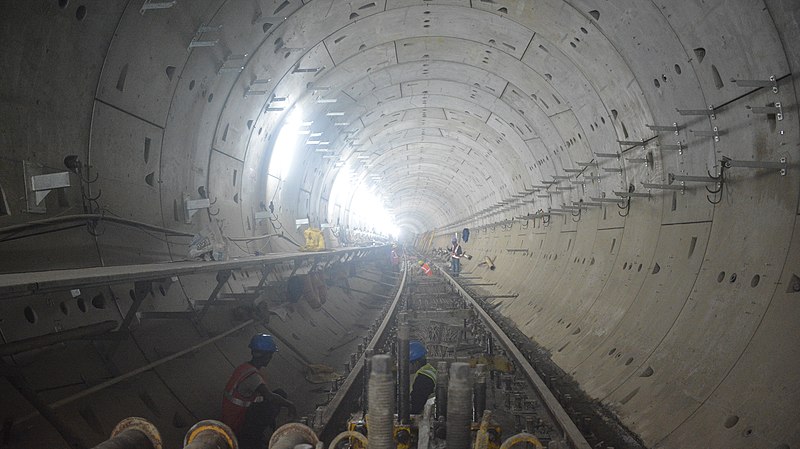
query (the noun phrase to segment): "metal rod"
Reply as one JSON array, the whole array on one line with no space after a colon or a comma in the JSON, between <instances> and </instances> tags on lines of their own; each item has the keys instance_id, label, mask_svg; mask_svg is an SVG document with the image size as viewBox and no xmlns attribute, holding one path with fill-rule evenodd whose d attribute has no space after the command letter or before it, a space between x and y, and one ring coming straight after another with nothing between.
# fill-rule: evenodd
<instances>
[{"instance_id":1,"label":"metal rod","mask_svg":"<svg viewBox=\"0 0 800 449\"><path fill-rule=\"evenodd\" d=\"M0 345L0 356L9 356L72 340L77 340L95 337L99 335L105 334L117 328L118 322L110 320L89 325L29 338Z\"/></svg>"},{"instance_id":2,"label":"metal rod","mask_svg":"<svg viewBox=\"0 0 800 449\"><path fill-rule=\"evenodd\" d=\"M720 180L718 179L711 178L707 176L701 176L679 175L668 173L668 179L670 184L675 181L684 182L694 182L707 183L711 184L720 182Z\"/></svg>"},{"instance_id":3,"label":"metal rod","mask_svg":"<svg viewBox=\"0 0 800 449\"><path fill-rule=\"evenodd\" d=\"M32 416L39 414L48 422L52 425L68 445L76 449L84 449L89 447L80 435L73 431L73 429L55 413L53 405L48 405L36 392L29 384L23 376L18 374L7 377L9 384L34 407L36 411ZM0 360L0 368L7 365Z\"/></svg>"},{"instance_id":4,"label":"metal rod","mask_svg":"<svg viewBox=\"0 0 800 449\"><path fill-rule=\"evenodd\" d=\"M151 370L163 364L195 351L230 335L254 323L256 320L250 319L221 334L210 338L198 344L128 372L86 389L82 391L49 404L50 408L54 409L70 403L104 389L117 384L125 380ZM21 417L15 421L15 426L36 416L39 413L31 413Z\"/></svg>"}]
</instances>

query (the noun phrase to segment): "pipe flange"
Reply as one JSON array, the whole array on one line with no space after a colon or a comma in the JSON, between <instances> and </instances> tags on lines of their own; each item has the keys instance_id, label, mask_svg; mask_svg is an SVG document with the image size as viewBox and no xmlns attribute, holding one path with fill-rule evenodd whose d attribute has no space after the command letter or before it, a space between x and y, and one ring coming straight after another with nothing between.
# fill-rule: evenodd
<instances>
[{"instance_id":1,"label":"pipe flange","mask_svg":"<svg viewBox=\"0 0 800 449\"><path fill-rule=\"evenodd\" d=\"M197 423L189 429L185 436L183 444L184 446L188 446L196 438L201 434L205 432L212 432L221 436L228 443L228 449L238 449L238 443L234 433L229 427L220 421L212 420L204 420Z\"/></svg>"},{"instance_id":2,"label":"pipe flange","mask_svg":"<svg viewBox=\"0 0 800 449\"><path fill-rule=\"evenodd\" d=\"M270 439L268 447L271 449L292 449L298 444L310 444L315 447L319 441L318 437L310 427L300 423L288 423L275 430L275 431Z\"/></svg>"},{"instance_id":3,"label":"pipe flange","mask_svg":"<svg viewBox=\"0 0 800 449\"><path fill-rule=\"evenodd\" d=\"M342 432L335 437L331 442L328 449L335 449L339 442L340 442L346 438L353 438L357 440L361 444L361 448L368 448L368 441L367 437L359 432L352 430L348 430Z\"/></svg>"},{"instance_id":4,"label":"pipe flange","mask_svg":"<svg viewBox=\"0 0 800 449\"><path fill-rule=\"evenodd\" d=\"M144 434L151 443L154 449L162 449L162 440L159 432L155 425L143 418L137 417L128 417L119 422L114 428L111 433L111 438L112 438L128 430L135 430Z\"/></svg>"}]
</instances>

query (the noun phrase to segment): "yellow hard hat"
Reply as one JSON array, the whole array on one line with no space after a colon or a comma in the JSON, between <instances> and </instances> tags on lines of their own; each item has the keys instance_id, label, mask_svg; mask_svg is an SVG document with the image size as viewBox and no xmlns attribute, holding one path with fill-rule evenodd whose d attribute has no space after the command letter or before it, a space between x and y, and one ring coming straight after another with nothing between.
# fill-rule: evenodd
<instances>
[{"instance_id":1,"label":"yellow hard hat","mask_svg":"<svg viewBox=\"0 0 800 449\"><path fill-rule=\"evenodd\" d=\"M418 263L421 267L424 263L422 260L419 260Z\"/></svg>"}]
</instances>

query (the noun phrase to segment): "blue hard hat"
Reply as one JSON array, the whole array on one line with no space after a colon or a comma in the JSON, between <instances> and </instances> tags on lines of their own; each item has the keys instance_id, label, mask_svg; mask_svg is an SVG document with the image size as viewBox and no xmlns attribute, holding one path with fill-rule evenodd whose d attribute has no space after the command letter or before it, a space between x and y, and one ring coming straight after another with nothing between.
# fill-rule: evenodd
<instances>
[{"instance_id":1,"label":"blue hard hat","mask_svg":"<svg viewBox=\"0 0 800 449\"><path fill-rule=\"evenodd\" d=\"M409 341L409 361L413 362L422 358L426 356L427 352L425 347L422 342L415 340Z\"/></svg>"},{"instance_id":2,"label":"blue hard hat","mask_svg":"<svg viewBox=\"0 0 800 449\"><path fill-rule=\"evenodd\" d=\"M257 334L252 337L249 344L249 348L254 351L269 352L277 352L278 349L273 337L270 335L261 333L263 334Z\"/></svg>"}]
</instances>

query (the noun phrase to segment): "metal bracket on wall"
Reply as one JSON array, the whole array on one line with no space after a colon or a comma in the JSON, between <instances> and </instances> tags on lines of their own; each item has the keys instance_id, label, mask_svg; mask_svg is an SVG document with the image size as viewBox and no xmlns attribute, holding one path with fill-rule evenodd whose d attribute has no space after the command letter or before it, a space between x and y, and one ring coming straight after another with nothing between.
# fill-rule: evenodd
<instances>
[{"instance_id":1,"label":"metal bracket on wall","mask_svg":"<svg viewBox=\"0 0 800 449\"><path fill-rule=\"evenodd\" d=\"M701 130L690 130L694 135L704 137L712 137L715 143L720 141L720 135L722 134L717 126L713 126L711 131Z\"/></svg>"},{"instance_id":2,"label":"metal bracket on wall","mask_svg":"<svg viewBox=\"0 0 800 449\"><path fill-rule=\"evenodd\" d=\"M784 157L780 158L779 162L767 161L756 161L734 160L727 157L723 156L721 160L722 166L726 169L736 167L752 168L775 169L779 170L780 176L785 176L788 168L787 159Z\"/></svg>"},{"instance_id":3,"label":"metal bracket on wall","mask_svg":"<svg viewBox=\"0 0 800 449\"><path fill-rule=\"evenodd\" d=\"M185 214L184 221L187 225L192 223L192 219L196 212L201 209L209 209L211 204L209 198L203 198L195 200L190 199L189 195L185 194L183 195L184 211Z\"/></svg>"},{"instance_id":4,"label":"metal bracket on wall","mask_svg":"<svg viewBox=\"0 0 800 449\"><path fill-rule=\"evenodd\" d=\"M27 212L32 213L46 213L46 205L41 204L45 197L54 189L70 187L69 172L62 172L46 174L43 173L44 167L38 164L32 163L27 161L23 161L23 175L25 182L25 191L27 206Z\"/></svg>"},{"instance_id":5,"label":"metal bracket on wall","mask_svg":"<svg viewBox=\"0 0 800 449\"><path fill-rule=\"evenodd\" d=\"M779 92L777 83L777 79L775 75L771 75L768 80L731 80L739 87L770 87L773 93L776 94Z\"/></svg>"},{"instance_id":6,"label":"metal bracket on wall","mask_svg":"<svg viewBox=\"0 0 800 449\"><path fill-rule=\"evenodd\" d=\"M652 125L646 124L645 126L653 131L660 132L673 132L677 137L681 128L676 121L671 126L661 125Z\"/></svg>"},{"instance_id":7,"label":"metal bracket on wall","mask_svg":"<svg viewBox=\"0 0 800 449\"><path fill-rule=\"evenodd\" d=\"M673 144L661 145L660 148L663 152L663 150L672 151L678 151L678 155L682 155L684 150L689 148L688 147L687 145L678 140L673 146Z\"/></svg>"},{"instance_id":8,"label":"metal bracket on wall","mask_svg":"<svg viewBox=\"0 0 800 449\"><path fill-rule=\"evenodd\" d=\"M760 107L756 107L746 106L746 108L757 114L770 114L775 115L776 121L781 121L784 119L782 106L780 102L775 102L773 106Z\"/></svg>"},{"instance_id":9,"label":"metal bracket on wall","mask_svg":"<svg viewBox=\"0 0 800 449\"><path fill-rule=\"evenodd\" d=\"M685 182L681 182L679 185L661 184L645 183L641 183L642 187L653 190L673 190L680 191L682 195L685 194Z\"/></svg>"},{"instance_id":10,"label":"metal bracket on wall","mask_svg":"<svg viewBox=\"0 0 800 449\"><path fill-rule=\"evenodd\" d=\"M177 0L167 1L162 1L144 0L143 4L139 11L141 15L150 10L167 9L171 8L177 4Z\"/></svg>"},{"instance_id":11,"label":"metal bracket on wall","mask_svg":"<svg viewBox=\"0 0 800 449\"><path fill-rule=\"evenodd\" d=\"M244 64L248 54L232 54L227 56L218 69L218 74L229 72L233 72L237 73L241 72L244 68Z\"/></svg>"},{"instance_id":12,"label":"metal bracket on wall","mask_svg":"<svg viewBox=\"0 0 800 449\"><path fill-rule=\"evenodd\" d=\"M219 41L219 39L207 40L201 40L201 38L204 34L211 33L219 33L222 29L222 25L214 26L201 25L198 28L194 36L190 42L188 46L187 50L198 47L212 47L216 45Z\"/></svg>"},{"instance_id":13,"label":"metal bracket on wall","mask_svg":"<svg viewBox=\"0 0 800 449\"><path fill-rule=\"evenodd\" d=\"M716 119L715 110L714 105L708 105L707 109L675 109L681 116L707 116L714 120Z\"/></svg>"},{"instance_id":14,"label":"metal bracket on wall","mask_svg":"<svg viewBox=\"0 0 800 449\"><path fill-rule=\"evenodd\" d=\"M678 175L671 173L668 174L668 183L672 184L676 181L683 183L688 182L693 182L709 184L715 184L716 188L712 189L706 186L706 191L719 199L712 200L711 197L707 196L707 200L712 204L717 204L721 201L724 184L724 164L719 176L712 176L709 171L708 176Z\"/></svg>"}]
</instances>

